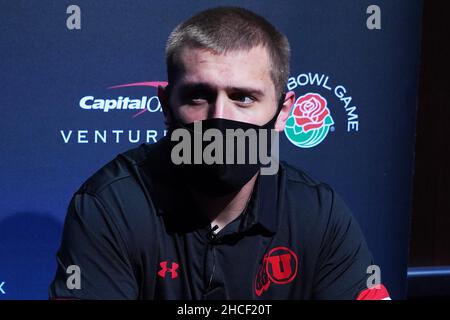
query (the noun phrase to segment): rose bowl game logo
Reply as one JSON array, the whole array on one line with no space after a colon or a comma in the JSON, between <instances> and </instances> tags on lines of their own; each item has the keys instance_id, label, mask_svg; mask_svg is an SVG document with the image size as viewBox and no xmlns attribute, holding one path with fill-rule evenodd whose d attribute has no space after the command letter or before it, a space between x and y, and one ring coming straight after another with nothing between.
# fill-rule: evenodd
<instances>
[{"instance_id":1,"label":"rose bowl game logo","mask_svg":"<svg viewBox=\"0 0 450 320\"><path fill-rule=\"evenodd\" d=\"M298 75L290 77L287 84L287 90L292 91L298 89L302 95L295 102L285 127L284 132L289 141L296 146L302 148L310 148L318 146L328 135L330 131L334 134L353 133L358 133L360 126L360 122L357 105L355 105L354 100L347 87L339 83L335 83L329 75L310 72L306 72Z\"/></svg>"},{"instance_id":2,"label":"rose bowl game logo","mask_svg":"<svg viewBox=\"0 0 450 320\"><path fill-rule=\"evenodd\" d=\"M288 139L295 145L302 148L310 148L316 146L324 140L330 130L334 129L332 126L334 122L331 116L330 111L327 106L327 100L319 94L315 93L307 93L297 99L285 126L285 133Z\"/></svg>"}]
</instances>

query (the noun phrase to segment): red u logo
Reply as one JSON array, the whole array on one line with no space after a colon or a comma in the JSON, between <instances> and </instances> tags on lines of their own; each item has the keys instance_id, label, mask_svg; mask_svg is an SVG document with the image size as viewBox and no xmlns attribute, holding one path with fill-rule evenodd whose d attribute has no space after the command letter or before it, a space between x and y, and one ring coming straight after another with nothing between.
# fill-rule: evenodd
<instances>
[{"instance_id":1,"label":"red u logo","mask_svg":"<svg viewBox=\"0 0 450 320\"><path fill-rule=\"evenodd\" d=\"M296 255L293 251L288 248L284 247L276 247L271 250L267 256L266 271L270 279L273 283L280 284L286 284L290 282L294 279L297 274L298 266L298 260Z\"/></svg>"},{"instance_id":2,"label":"red u logo","mask_svg":"<svg viewBox=\"0 0 450 320\"><path fill-rule=\"evenodd\" d=\"M289 254L283 254L281 255L275 256L271 256L268 258L268 262L271 266L272 270L272 276L278 281L288 280L292 273L292 269L290 264L291 260L291 255Z\"/></svg>"}]
</instances>

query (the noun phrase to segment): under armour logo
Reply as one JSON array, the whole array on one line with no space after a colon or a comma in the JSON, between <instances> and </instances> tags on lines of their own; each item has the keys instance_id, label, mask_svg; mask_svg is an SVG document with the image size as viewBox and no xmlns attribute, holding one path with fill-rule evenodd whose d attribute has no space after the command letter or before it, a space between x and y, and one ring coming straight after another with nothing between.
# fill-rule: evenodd
<instances>
[{"instance_id":1,"label":"under armour logo","mask_svg":"<svg viewBox=\"0 0 450 320\"><path fill-rule=\"evenodd\" d=\"M176 270L179 268L179 264L175 262L172 262L171 264L171 268L167 267L168 262L166 261L162 261L164 262L160 262L160 265L161 269L158 273L159 276L163 278L165 278L167 272L170 272L171 274L171 278L174 279L178 277L178 274Z\"/></svg>"}]
</instances>

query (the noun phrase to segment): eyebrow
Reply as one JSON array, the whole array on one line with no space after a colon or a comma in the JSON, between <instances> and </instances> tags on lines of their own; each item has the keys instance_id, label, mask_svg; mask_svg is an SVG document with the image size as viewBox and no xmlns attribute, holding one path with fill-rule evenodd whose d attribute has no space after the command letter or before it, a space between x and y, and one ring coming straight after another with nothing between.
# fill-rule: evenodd
<instances>
[{"instance_id":1,"label":"eyebrow","mask_svg":"<svg viewBox=\"0 0 450 320\"><path fill-rule=\"evenodd\" d=\"M186 83L181 85L180 88L180 92L184 93L196 90L203 90L207 92L211 92L215 90L215 88L207 83L197 82L194 83ZM257 88L249 87L242 87L230 86L225 88L226 91L234 91L234 92L238 91L260 97L264 95L264 91L261 90Z\"/></svg>"}]
</instances>

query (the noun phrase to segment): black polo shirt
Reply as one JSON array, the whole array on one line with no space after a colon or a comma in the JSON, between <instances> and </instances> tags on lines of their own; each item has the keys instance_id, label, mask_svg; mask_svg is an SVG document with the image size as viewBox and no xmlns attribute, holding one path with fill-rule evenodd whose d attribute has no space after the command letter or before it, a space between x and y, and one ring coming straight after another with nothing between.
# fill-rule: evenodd
<instances>
[{"instance_id":1,"label":"black polo shirt","mask_svg":"<svg viewBox=\"0 0 450 320\"><path fill-rule=\"evenodd\" d=\"M197 211L185 186L170 161L166 137L155 144L144 144L118 156L87 180L72 198L65 221L62 243L57 255L58 266L55 278L50 288L50 298L111 299L355 299L367 288L368 266L374 263L357 223L341 199L330 186L316 181L300 170L282 162L277 176L259 176L246 210L237 218L217 233L213 232L208 221ZM69 265L77 265L81 272L81 289L68 289L66 281L71 274L66 272Z\"/></svg>"}]
</instances>

